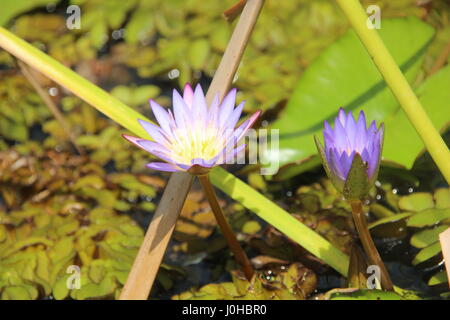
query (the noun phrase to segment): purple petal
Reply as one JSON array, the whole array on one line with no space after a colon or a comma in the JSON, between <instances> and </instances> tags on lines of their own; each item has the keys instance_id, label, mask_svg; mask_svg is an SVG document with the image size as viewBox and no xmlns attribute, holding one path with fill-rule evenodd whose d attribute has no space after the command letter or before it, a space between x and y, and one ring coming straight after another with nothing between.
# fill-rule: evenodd
<instances>
[{"instance_id":1,"label":"purple petal","mask_svg":"<svg viewBox=\"0 0 450 320\"><path fill-rule=\"evenodd\" d=\"M189 164L177 163L176 164L176 165L179 169L179 171L187 171L193 166Z\"/></svg>"},{"instance_id":2,"label":"purple petal","mask_svg":"<svg viewBox=\"0 0 450 320\"><path fill-rule=\"evenodd\" d=\"M188 108L192 109L193 100L194 96L194 92L193 92L192 88L189 83L186 83L185 88L184 86L183 98Z\"/></svg>"},{"instance_id":3,"label":"purple petal","mask_svg":"<svg viewBox=\"0 0 450 320\"><path fill-rule=\"evenodd\" d=\"M239 133L235 136L237 136L237 141L239 141L254 124L255 122L261 114L263 112L260 110L258 110L247 120L238 127L235 131L235 132Z\"/></svg>"},{"instance_id":4,"label":"purple petal","mask_svg":"<svg viewBox=\"0 0 450 320\"><path fill-rule=\"evenodd\" d=\"M219 113L219 108L220 100L218 92L214 97L210 107L208 110L208 125L216 126L218 125Z\"/></svg>"},{"instance_id":5,"label":"purple petal","mask_svg":"<svg viewBox=\"0 0 450 320\"><path fill-rule=\"evenodd\" d=\"M334 146L340 150L340 151L344 151L348 149L350 147L346 133L346 132L340 121L339 120L335 122L334 133Z\"/></svg>"},{"instance_id":6,"label":"purple petal","mask_svg":"<svg viewBox=\"0 0 450 320\"><path fill-rule=\"evenodd\" d=\"M342 107L339 109L338 116L336 119L335 124L339 121L341 123L342 127L345 127L346 125L346 121L347 119L345 111Z\"/></svg>"},{"instance_id":7,"label":"purple petal","mask_svg":"<svg viewBox=\"0 0 450 320\"><path fill-rule=\"evenodd\" d=\"M324 130L323 132L324 136L324 145L325 149L329 148L334 146L334 139L333 135L332 135L328 132Z\"/></svg>"},{"instance_id":8,"label":"purple petal","mask_svg":"<svg viewBox=\"0 0 450 320\"><path fill-rule=\"evenodd\" d=\"M204 94L202 89L200 85L198 84L195 89L194 95L193 106L193 112L194 120L200 120L200 123L205 123L207 115L207 105L206 103Z\"/></svg>"},{"instance_id":9,"label":"purple petal","mask_svg":"<svg viewBox=\"0 0 450 320\"><path fill-rule=\"evenodd\" d=\"M161 128L153 124L143 120L139 119L137 120L150 136L152 139L161 144L168 145L170 144L170 139L161 129Z\"/></svg>"},{"instance_id":10,"label":"purple petal","mask_svg":"<svg viewBox=\"0 0 450 320\"><path fill-rule=\"evenodd\" d=\"M234 147L238 144L239 138L243 132L244 128L239 129L239 128L235 130L234 131L230 129L227 130L227 135L225 139L224 147L220 153L218 154L222 154L224 155L234 149ZM231 134L228 133L231 132Z\"/></svg>"},{"instance_id":11,"label":"purple petal","mask_svg":"<svg viewBox=\"0 0 450 320\"><path fill-rule=\"evenodd\" d=\"M138 141L143 139L141 138L140 138L124 134L122 134L123 139L124 138L130 142L141 148L142 148L142 146L138 144Z\"/></svg>"},{"instance_id":12,"label":"purple petal","mask_svg":"<svg viewBox=\"0 0 450 320\"><path fill-rule=\"evenodd\" d=\"M230 152L225 153L224 158L223 160L227 163L231 163L230 162L234 163L235 158L237 160L241 152L245 151L246 145L247 144L241 144L235 148Z\"/></svg>"},{"instance_id":13,"label":"purple petal","mask_svg":"<svg viewBox=\"0 0 450 320\"><path fill-rule=\"evenodd\" d=\"M216 159L207 160L200 158L196 158L191 160L191 165L199 165L206 168L210 168L214 166L216 162Z\"/></svg>"},{"instance_id":14,"label":"purple petal","mask_svg":"<svg viewBox=\"0 0 450 320\"><path fill-rule=\"evenodd\" d=\"M174 89L173 92L173 109L175 121L177 125L178 128L185 129L186 127L186 122L190 121L190 119L189 115L190 111L188 107L183 99L179 93Z\"/></svg>"},{"instance_id":15,"label":"purple petal","mask_svg":"<svg viewBox=\"0 0 450 320\"><path fill-rule=\"evenodd\" d=\"M165 147L154 142L136 137L131 136L123 134L122 137L123 137L130 142L134 144L138 147L152 154L157 157L162 159L168 162L173 162L173 161L167 152L164 151Z\"/></svg>"},{"instance_id":16,"label":"purple petal","mask_svg":"<svg viewBox=\"0 0 450 320\"><path fill-rule=\"evenodd\" d=\"M357 126L362 128L366 128L366 121L365 114L363 110L361 110L358 117L358 121Z\"/></svg>"},{"instance_id":17,"label":"purple petal","mask_svg":"<svg viewBox=\"0 0 450 320\"><path fill-rule=\"evenodd\" d=\"M157 162L154 162L146 164L146 167L154 170L170 172L182 171L176 165L169 163Z\"/></svg>"},{"instance_id":18,"label":"purple petal","mask_svg":"<svg viewBox=\"0 0 450 320\"><path fill-rule=\"evenodd\" d=\"M327 163L330 165L331 161L331 154L332 146L330 145L331 147L324 148L325 155Z\"/></svg>"},{"instance_id":19,"label":"purple petal","mask_svg":"<svg viewBox=\"0 0 450 320\"><path fill-rule=\"evenodd\" d=\"M368 139L372 139L376 133L377 131L376 123L375 120L373 120L370 126L367 131L368 135L367 136Z\"/></svg>"},{"instance_id":20,"label":"purple petal","mask_svg":"<svg viewBox=\"0 0 450 320\"><path fill-rule=\"evenodd\" d=\"M174 161L172 157L172 152L163 146L151 141L142 139L137 141L137 145L146 151L159 158L167 162L173 163Z\"/></svg>"},{"instance_id":21,"label":"purple petal","mask_svg":"<svg viewBox=\"0 0 450 320\"><path fill-rule=\"evenodd\" d=\"M324 148L327 149L332 146L333 146L334 142L334 132L330 125L329 125L327 121L324 121L324 127L325 129L323 130L324 138Z\"/></svg>"},{"instance_id":22,"label":"purple petal","mask_svg":"<svg viewBox=\"0 0 450 320\"><path fill-rule=\"evenodd\" d=\"M356 123L351 112L349 112L347 117L345 131L346 131L346 135L348 139L350 149L352 150L356 150L355 147L356 134L357 126L356 128Z\"/></svg>"},{"instance_id":23,"label":"purple petal","mask_svg":"<svg viewBox=\"0 0 450 320\"><path fill-rule=\"evenodd\" d=\"M329 136L333 136L333 132L334 132L333 130L327 121L325 119L324 124L324 132L328 132L327 133L331 135Z\"/></svg>"},{"instance_id":24,"label":"purple petal","mask_svg":"<svg viewBox=\"0 0 450 320\"><path fill-rule=\"evenodd\" d=\"M366 145L367 140L366 131L367 133L366 125L366 121L365 116L363 111L361 111L359 115L358 121L357 124L356 133L355 146L354 144L355 149L360 150L364 149L365 144Z\"/></svg>"},{"instance_id":25,"label":"purple petal","mask_svg":"<svg viewBox=\"0 0 450 320\"><path fill-rule=\"evenodd\" d=\"M236 145L241 138L245 135L248 130L250 121L246 119L239 127L234 130L232 129L228 129L224 131L225 143L226 147L232 146Z\"/></svg>"},{"instance_id":26,"label":"purple petal","mask_svg":"<svg viewBox=\"0 0 450 320\"><path fill-rule=\"evenodd\" d=\"M143 149L150 153L154 153L155 152L164 154L168 157L170 156L171 152L169 149L162 145L155 142L143 139L139 139L138 141L137 139L137 145L141 147Z\"/></svg>"},{"instance_id":27,"label":"purple petal","mask_svg":"<svg viewBox=\"0 0 450 320\"><path fill-rule=\"evenodd\" d=\"M343 169L336 149L332 148L329 151L329 167L332 172L340 179L344 181L345 181L345 177L343 173Z\"/></svg>"},{"instance_id":28,"label":"purple petal","mask_svg":"<svg viewBox=\"0 0 450 320\"><path fill-rule=\"evenodd\" d=\"M165 132L167 134L171 136L171 128L170 124L171 120L169 114L166 110L153 100L150 100L150 104L154 115L156 119L161 127Z\"/></svg>"},{"instance_id":29,"label":"purple petal","mask_svg":"<svg viewBox=\"0 0 450 320\"><path fill-rule=\"evenodd\" d=\"M225 97L222 102L219 109L220 109L219 118L219 125L222 127L231 114L235 105L236 93L236 89L234 88L229 91L229 92Z\"/></svg>"},{"instance_id":30,"label":"purple petal","mask_svg":"<svg viewBox=\"0 0 450 320\"><path fill-rule=\"evenodd\" d=\"M245 101L243 101L235 108L230 116L225 123L224 128L225 129L234 129L242 113L244 105L245 105Z\"/></svg>"},{"instance_id":31,"label":"purple petal","mask_svg":"<svg viewBox=\"0 0 450 320\"><path fill-rule=\"evenodd\" d=\"M368 172L369 178L372 178L375 173L378 169L381 156L382 140L383 139L384 127L385 126L381 125L375 136L374 140L371 141L371 150L368 150L369 154L368 167Z\"/></svg>"}]
</instances>

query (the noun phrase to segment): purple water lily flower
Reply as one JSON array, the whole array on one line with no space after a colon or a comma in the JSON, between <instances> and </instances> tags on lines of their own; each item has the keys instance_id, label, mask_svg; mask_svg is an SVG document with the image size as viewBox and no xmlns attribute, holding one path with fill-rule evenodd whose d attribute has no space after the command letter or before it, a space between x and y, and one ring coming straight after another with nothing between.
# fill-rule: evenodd
<instances>
[{"instance_id":1,"label":"purple water lily flower","mask_svg":"<svg viewBox=\"0 0 450 320\"><path fill-rule=\"evenodd\" d=\"M366 192L375 180L377 176L380 163L383 140L384 128L382 123L378 129L376 126L376 121L372 121L371 125L367 129L365 115L361 110L357 122L353 117L352 113L348 111L348 115L341 107L334 123L334 128L333 130L326 120L324 123L324 149L320 144L316 138L316 143L328 176L329 176L338 190L345 193L346 184L349 184L349 177L352 167L355 167L355 173L359 165L364 175L357 184L364 185L361 181L366 180Z\"/></svg>"},{"instance_id":2,"label":"purple water lily flower","mask_svg":"<svg viewBox=\"0 0 450 320\"><path fill-rule=\"evenodd\" d=\"M142 120L138 120L154 141L131 136L123 135L127 140L166 162L153 162L146 165L152 169L171 172L178 171L190 171L192 167L209 169L215 166L228 162L227 159L234 159L238 153L243 152L245 148L245 144L237 146L238 142L252 126L262 112L258 111L236 128L244 106L244 102L240 103L235 109L236 89L230 90L221 103L217 94L210 106L207 105L201 86L197 85L194 92L189 84L186 84L182 97L175 89L173 93L173 111L166 110L154 101L150 99L150 105L159 126L150 123Z\"/></svg>"}]
</instances>

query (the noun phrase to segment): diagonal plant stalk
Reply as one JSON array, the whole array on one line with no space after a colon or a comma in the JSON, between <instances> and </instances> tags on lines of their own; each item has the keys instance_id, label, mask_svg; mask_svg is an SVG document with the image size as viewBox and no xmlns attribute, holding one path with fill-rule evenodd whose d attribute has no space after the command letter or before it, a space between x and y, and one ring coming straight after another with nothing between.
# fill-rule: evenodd
<instances>
[{"instance_id":1,"label":"diagonal plant stalk","mask_svg":"<svg viewBox=\"0 0 450 320\"><path fill-rule=\"evenodd\" d=\"M76 142L76 137L73 133L68 123L62 113L57 106L50 96L42 87L36 77L34 73L35 71L19 60L18 59L17 63L22 72L25 77L30 83L47 106L55 118L60 124L73 146L80 155L85 155L84 151Z\"/></svg>"},{"instance_id":2,"label":"diagonal plant stalk","mask_svg":"<svg viewBox=\"0 0 450 320\"><path fill-rule=\"evenodd\" d=\"M240 245L236 237L227 221L219 204L217 198L216 194L207 174L203 175L199 175L198 177L210 204L212 210L218 224L226 240L229 247L233 253L237 261L242 267L245 275L248 281L252 279L254 272L253 268L245 252Z\"/></svg>"},{"instance_id":3,"label":"diagonal plant stalk","mask_svg":"<svg viewBox=\"0 0 450 320\"><path fill-rule=\"evenodd\" d=\"M383 289L389 291L393 291L393 285L388 272L379 254L370 234L364 214L361 200L350 200L350 203L352 211L353 219L365 252L371 265L377 265L380 269L380 278L381 285Z\"/></svg>"},{"instance_id":4,"label":"diagonal plant stalk","mask_svg":"<svg viewBox=\"0 0 450 320\"><path fill-rule=\"evenodd\" d=\"M90 82L65 66L0 26L0 46L13 55L67 89L116 122L136 135L146 139L151 139L146 132L138 123L136 119L151 121ZM216 167L210 173L211 182L217 187L255 213L297 243L345 276L347 272L349 259L346 255L321 236L296 219L291 215L248 185L220 167ZM188 184L192 181L191 175L181 174L173 174L166 189L172 190L171 194L165 193L160 201L169 205L163 210L157 210L155 215L161 222L167 217L166 213L180 210L179 201L187 192L189 188ZM228 74L220 77L228 80L235 73L229 66L223 65ZM167 229L160 232L165 232L166 237L154 245L158 247L164 247L167 236L172 231ZM215 76L209 88L218 88L217 83L221 81ZM140 249L149 251L150 247ZM162 225L169 225L172 223L166 222ZM234 55L238 52L230 52ZM248 1L247 5L252 2Z\"/></svg>"},{"instance_id":5,"label":"diagonal plant stalk","mask_svg":"<svg viewBox=\"0 0 450 320\"><path fill-rule=\"evenodd\" d=\"M398 101L409 120L423 141L425 146L449 185L450 183L450 152L439 133L436 129L398 66L389 52L375 29L368 28L367 23L368 18L362 6L358 0L336 0L347 17L389 87Z\"/></svg>"},{"instance_id":6,"label":"diagonal plant stalk","mask_svg":"<svg viewBox=\"0 0 450 320\"><path fill-rule=\"evenodd\" d=\"M129 274L126 282L119 296L119 300L146 300L150 292L158 271L178 218L193 181L193 176L186 173L177 172L172 174L165 188L163 195L151 221Z\"/></svg>"}]
</instances>

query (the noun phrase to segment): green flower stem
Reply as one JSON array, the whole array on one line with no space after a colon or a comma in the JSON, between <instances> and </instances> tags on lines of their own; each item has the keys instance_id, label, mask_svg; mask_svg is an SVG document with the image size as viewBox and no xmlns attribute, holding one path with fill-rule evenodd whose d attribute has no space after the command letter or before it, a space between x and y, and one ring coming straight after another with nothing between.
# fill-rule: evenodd
<instances>
[{"instance_id":1,"label":"green flower stem","mask_svg":"<svg viewBox=\"0 0 450 320\"><path fill-rule=\"evenodd\" d=\"M394 289L388 272L379 254L370 234L364 214L362 204L360 200L349 200L352 209L353 219L361 241L363 247L371 265L376 265L380 268L381 274L381 280L380 278L381 285L384 290L393 291Z\"/></svg>"},{"instance_id":2,"label":"green flower stem","mask_svg":"<svg viewBox=\"0 0 450 320\"><path fill-rule=\"evenodd\" d=\"M367 24L368 18L362 6L358 0L336 0L350 21L354 29L380 72L417 132L423 141L425 146L448 183L450 184L450 152L447 146L429 118L415 94L375 29L368 29Z\"/></svg>"},{"instance_id":3,"label":"green flower stem","mask_svg":"<svg viewBox=\"0 0 450 320\"><path fill-rule=\"evenodd\" d=\"M216 194L207 174L205 175L199 175L198 177L203 188L206 196L207 197L217 222L226 240L229 247L233 253L236 260L242 267L245 275L248 281L252 279L254 272L253 268L245 252L239 243L236 237L227 221L219 204L217 198Z\"/></svg>"},{"instance_id":4,"label":"green flower stem","mask_svg":"<svg viewBox=\"0 0 450 320\"><path fill-rule=\"evenodd\" d=\"M4 49L54 81L66 88L95 108L138 136L147 139L151 139L146 132L135 119L141 119L151 122L146 117L131 109L103 90L77 74L54 59L0 26L0 46ZM300 222L287 212L246 184L222 168L217 167L210 172L210 178L213 184L265 220L317 257L345 276L347 275L349 260L346 255L321 236Z\"/></svg>"}]
</instances>

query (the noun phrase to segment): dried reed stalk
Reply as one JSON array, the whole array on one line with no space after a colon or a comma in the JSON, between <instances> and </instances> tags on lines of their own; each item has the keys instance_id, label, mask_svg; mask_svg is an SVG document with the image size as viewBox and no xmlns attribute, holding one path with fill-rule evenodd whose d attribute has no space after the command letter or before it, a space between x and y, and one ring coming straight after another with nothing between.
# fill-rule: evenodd
<instances>
[{"instance_id":1,"label":"dried reed stalk","mask_svg":"<svg viewBox=\"0 0 450 320\"><path fill-rule=\"evenodd\" d=\"M84 151L76 142L76 137L73 133L71 129L69 124L62 113L58 108L56 104L48 93L42 87L38 80L34 70L21 61L17 59L17 63L21 71L24 76L30 83L47 106L57 121L59 122L68 138L71 142L73 146L77 151L81 155L85 155Z\"/></svg>"}]
</instances>

